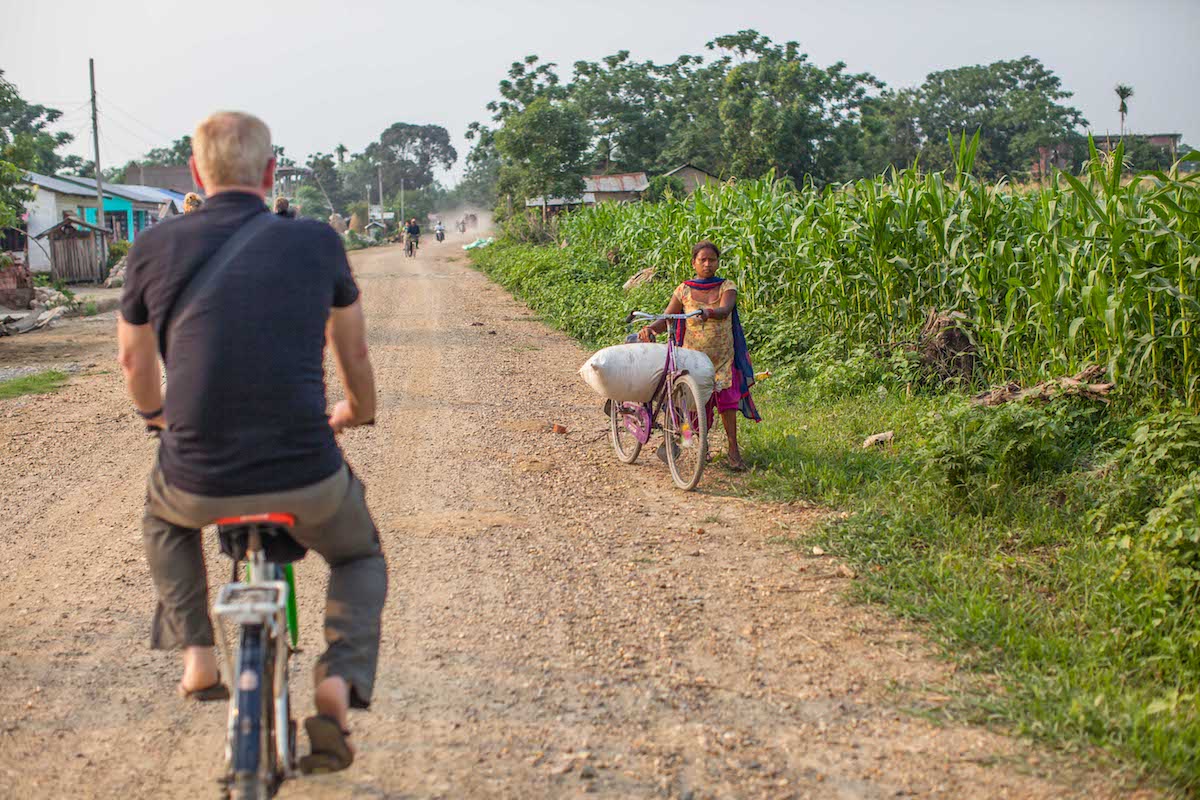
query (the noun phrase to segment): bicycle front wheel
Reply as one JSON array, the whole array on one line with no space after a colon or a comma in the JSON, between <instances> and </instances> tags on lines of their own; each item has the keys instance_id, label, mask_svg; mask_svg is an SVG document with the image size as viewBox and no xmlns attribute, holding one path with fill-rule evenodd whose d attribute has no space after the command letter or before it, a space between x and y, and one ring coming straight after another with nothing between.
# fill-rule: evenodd
<instances>
[{"instance_id":1,"label":"bicycle front wheel","mask_svg":"<svg viewBox=\"0 0 1200 800\"><path fill-rule=\"evenodd\" d=\"M689 374L675 379L671 385L665 412L664 426L667 462L674 482L681 490L688 491L693 490L701 478L707 459L707 423L706 414L696 382Z\"/></svg>"}]
</instances>

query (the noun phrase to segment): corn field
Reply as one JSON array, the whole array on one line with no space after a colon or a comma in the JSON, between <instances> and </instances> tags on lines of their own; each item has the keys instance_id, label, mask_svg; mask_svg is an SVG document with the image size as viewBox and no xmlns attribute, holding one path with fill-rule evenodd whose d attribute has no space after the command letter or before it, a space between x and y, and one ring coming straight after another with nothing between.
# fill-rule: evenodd
<instances>
[{"instance_id":1,"label":"corn field","mask_svg":"<svg viewBox=\"0 0 1200 800\"><path fill-rule=\"evenodd\" d=\"M1200 408L1200 357L1197 330L1200 314L1200 173L1147 173L1132 182L1122 180L1122 149L1108 156L1095 152L1080 177L1060 172L1055 186L1026 190L980 181L971 175L976 142L962 140L953 173L926 174L915 168L824 190L767 179L704 187L690 197L653 204L605 204L564 219L561 230L573 247L600 254L619 250L623 276L651 266L673 281L686 277L691 244L707 237L723 248L722 273L738 282L743 313L790 317L858 344L884 344L913 338L931 310L966 314L984 378L993 382L1054 377L1102 363L1123 394L1156 400L1179 399Z\"/></svg>"}]
</instances>

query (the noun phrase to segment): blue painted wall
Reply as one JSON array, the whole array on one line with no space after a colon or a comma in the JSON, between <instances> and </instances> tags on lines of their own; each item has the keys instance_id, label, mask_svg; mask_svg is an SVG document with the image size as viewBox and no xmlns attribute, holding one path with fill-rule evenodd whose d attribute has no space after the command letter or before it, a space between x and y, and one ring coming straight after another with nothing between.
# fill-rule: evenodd
<instances>
[{"instance_id":1,"label":"blue painted wall","mask_svg":"<svg viewBox=\"0 0 1200 800\"><path fill-rule=\"evenodd\" d=\"M104 202L104 213L123 213L125 217L124 234L125 239L132 240L137 230L134 225L134 211L131 201L115 196L106 196ZM84 221L97 225L95 208L86 208L84 212Z\"/></svg>"}]
</instances>

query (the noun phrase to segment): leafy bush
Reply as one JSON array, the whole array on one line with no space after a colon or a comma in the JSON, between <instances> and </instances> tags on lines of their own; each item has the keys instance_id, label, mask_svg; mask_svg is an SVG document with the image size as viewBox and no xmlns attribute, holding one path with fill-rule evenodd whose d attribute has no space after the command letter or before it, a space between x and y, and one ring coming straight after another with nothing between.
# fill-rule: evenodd
<instances>
[{"instance_id":1,"label":"leafy bush","mask_svg":"<svg viewBox=\"0 0 1200 800\"><path fill-rule=\"evenodd\" d=\"M111 270L114 267L127 255L132 243L126 240L118 240L112 242L109 247L107 263L107 269Z\"/></svg>"},{"instance_id":2,"label":"leafy bush","mask_svg":"<svg viewBox=\"0 0 1200 800\"><path fill-rule=\"evenodd\" d=\"M1146 523L1141 530L1144 545L1151 550L1164 553L1170 560L1172 565L1172 578L1188 585L1190 594L1200 590L1200 472L1194 472L1181 481L1167 497L1163 505L1150 512Z\"/></svg>"},{"instance_id":3,"label":"leafy bush","mask_svg":"<svg viewBox=\"0 0 1200 800\"><path fill-rule=\"evenodd\" d=\"M926 441L919 453L926 477L956 500L980 513L993 512L1014 491L1060 474L1079 463L1081 455L1089 451L1098 438L1103 410L1083 400L1061 398L1046 405L1015 402L996 407L976 406L960 401L945 411L933 414L926 422Z\"/></svg>"},{"instance_id":4,"label":"leafy bush","mask_svg":"<svg viewBox=\"0 0 1200 800\"><path fill-rule=\"evenodd\" d=\"M545 245L557 243L559 235L558 215L550 216L546 221L542 220L540 212L530 211L525 213L515 213L502 222L502 235L510 241L523 244Z\"/></svg>"},{"instance_id":5,"label":"leafy bush","mask_svg":"<svg viewBox=\"0 0 1200 800\"><path fill-rule=\"evenodd\" d=\"M644 202L656 203L665 200L672 200L685 197L687 193L684 182L680 178L673 176L660 175L650 178L648 187L642 195Z\"/></svg>"}]
</instances>

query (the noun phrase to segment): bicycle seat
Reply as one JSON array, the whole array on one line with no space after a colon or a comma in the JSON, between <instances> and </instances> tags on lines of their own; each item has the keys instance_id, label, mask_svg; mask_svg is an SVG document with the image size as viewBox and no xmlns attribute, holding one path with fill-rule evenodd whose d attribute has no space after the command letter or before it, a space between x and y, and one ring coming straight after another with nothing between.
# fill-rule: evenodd
<instances>
[{"instance_id":1,"label":"bicycle seat","mask_svg":"<svg viewBox=\"0 0 1200 800\"><path fill-rule=\"evenodd\" d=\"M250 533L256 530L260 537L265 560L278 564L289 563L303 559L308 551L289 534L295 524L295 515L276 512L225 517L216 519L222 552L237 561L246 560Z\"/></svg>"}]
</instances>

